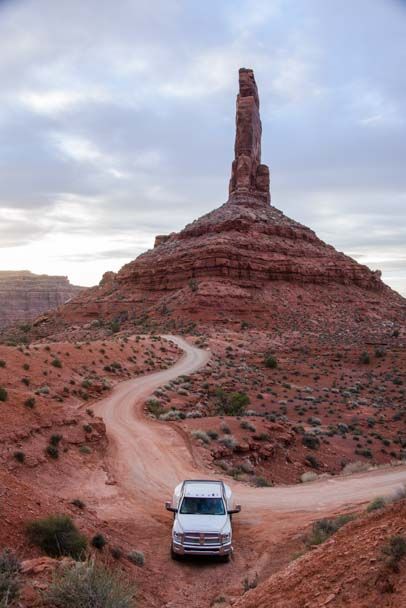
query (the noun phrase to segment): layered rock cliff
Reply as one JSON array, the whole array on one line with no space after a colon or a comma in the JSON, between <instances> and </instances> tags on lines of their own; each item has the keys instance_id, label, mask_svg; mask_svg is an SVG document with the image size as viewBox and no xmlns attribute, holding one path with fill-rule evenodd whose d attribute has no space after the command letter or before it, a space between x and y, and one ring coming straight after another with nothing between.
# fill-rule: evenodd
<instances>
[{"instance_id":1,"label":"layered rock cliff","mask_svg":"<svg viewBox=\"0 0 406 608\"><path fill-rule=\"evenodd\" d=\"M67 277L61 276L35 275L29 271L0 271L0 328L17 323L24 323L32 320L40 314L64 304L71 298L79 293L83 288L74 286L70 284Z\"/></svg>"}]
</instances>

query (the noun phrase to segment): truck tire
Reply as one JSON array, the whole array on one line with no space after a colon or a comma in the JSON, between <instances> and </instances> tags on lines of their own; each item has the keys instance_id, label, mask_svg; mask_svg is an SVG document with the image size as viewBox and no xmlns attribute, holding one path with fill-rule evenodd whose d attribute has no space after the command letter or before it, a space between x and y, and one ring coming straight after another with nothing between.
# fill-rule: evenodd
<instances>
[{"instance_id":1,"label":"truck tire","mask_svg":"<svg viewBox=\"0 0 406 608\"><path fill-rule=\"evenodd\" d=\"M171 556L172 560L177 561L181 561L182 557L182 556L178 554L173 550L173 546L171 544Z\"/></svg>"}]
</instances>

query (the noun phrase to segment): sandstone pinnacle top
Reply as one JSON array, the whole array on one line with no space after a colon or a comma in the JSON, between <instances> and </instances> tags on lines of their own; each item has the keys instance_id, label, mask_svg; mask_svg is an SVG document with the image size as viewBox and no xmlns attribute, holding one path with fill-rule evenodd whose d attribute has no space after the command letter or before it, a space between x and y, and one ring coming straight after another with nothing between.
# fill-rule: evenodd
<instances>
[{"instance_id":1,"label":"sandstone pinnacle top","mask_svg":"<svg viewBox=\"0 0 406 608\"><path fill-rule=\"evenodd\" d=\"M269 167L261 163L261 144L262 128L259 110L259 96L253 70L242 67L239 71L239 91L236 104L236 123L235 158L232 164L232 170L229 188L229 203L247 203L268 205L270 201Z\"/></svg>"}]
</instances>

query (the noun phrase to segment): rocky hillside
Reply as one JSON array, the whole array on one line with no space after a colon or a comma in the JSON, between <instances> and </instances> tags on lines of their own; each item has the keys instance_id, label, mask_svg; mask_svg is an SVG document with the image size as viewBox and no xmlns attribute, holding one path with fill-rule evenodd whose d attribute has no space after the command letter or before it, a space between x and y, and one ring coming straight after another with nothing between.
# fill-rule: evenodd
<instances>
[{"instance_id":1,"label":"rocky hillside","mask_svg":"<svg viewBox=\"0 0 406 608\"><path fill-rule=\"evenodd\" d=\"M16 323L26 323L41 314L65 303L80 292L83 288L71 285L67 277L61 276L35 275L29 271L0 271L0 329Z\"/></svg>"}]
</instances>

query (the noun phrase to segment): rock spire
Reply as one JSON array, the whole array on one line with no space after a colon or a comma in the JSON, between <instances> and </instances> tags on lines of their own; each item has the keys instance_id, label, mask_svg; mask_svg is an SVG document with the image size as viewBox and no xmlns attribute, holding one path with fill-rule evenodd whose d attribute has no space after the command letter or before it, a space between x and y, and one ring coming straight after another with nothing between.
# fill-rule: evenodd
<instances>
[{"instance_id":1,"label":"rock spire","mask_svg":"<svg viewBox=\"0 0 406 608\"><path fill-rule=\"evenodd\" d=\"M259 203L270 204L269 167L261 163L261 142L262 128L259 110L259 98L253 70L242 67L239 71L239 94L237 95L236 114L235 158L232 164L232 171L229 189L229 203Z\"/></svg>"}]
</instances>

